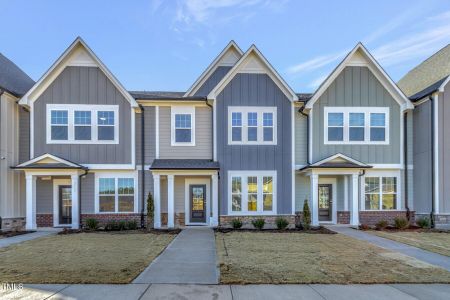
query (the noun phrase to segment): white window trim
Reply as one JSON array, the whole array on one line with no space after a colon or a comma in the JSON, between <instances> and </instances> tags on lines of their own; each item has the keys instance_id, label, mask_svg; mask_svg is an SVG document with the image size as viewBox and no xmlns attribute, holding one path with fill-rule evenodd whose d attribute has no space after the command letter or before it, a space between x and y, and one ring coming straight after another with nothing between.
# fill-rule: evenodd
<instances>
[{"instance_id":1,"label":"white window trim","mask_svg":"<svg viewBox=\"0 0 450 300\"><path fill-rule=\"evenodd\" d=\"M138 213L138 171L133 171L131 172L116 172L112 173L108 172L96 172L95 175L95 214L131 214ZM99 202L100 198L99 189L99 178L115 178L115 212L99 212ZM134 178L134 211L130 212L119 212L118 209L118 196L119 198L118 189L118 178Z\"/></svg>"},{"instance_id":2,"label":"white window trim","mask_svg":"<svg viewBox=\"0 0 450 300\"><path fill-rule=\"evenodd\" d=\"M390 111L389 107L324 107L324 144L330 145L337 144L362 145L389 145L390 120L389 115ZM343 136L343 141L328 141L328 113L343 113L344 117ZM365 117L364 119L365 123L364 130L364 141L350 141L349 138L349 117L350 113L364 113ZM385 113L385 141L370 141L370 113Z\"/></svg>"},{"instance_id":3,"label":"white window trim","mask_svg":"<svg viewBox=\"0 0 450 300\"><path fill-rule=\"evenodd\" d=\"M365 174L362 178L360 183L361 185L360 192L361 190L361 198L360 196L361 201L360 206L362 211L372 212L383 211L383 212L390 211L398 211L402 210L402 197L401 170L394 170L390 171L384 170L367 170ZM365 177L376 177L380 178L380 192L382 189L382 184L381 177L396 177L396 185L397 183L396 192L396 209L383 209L373 210L365 208ZM380 199L380 203L382 203L382 199Z\"/></svg>"},{"instance_id":4,"label":"white window trim","mask_svg":"<svg viewBox=\"0 0 450 300\"><path fill-rule=\"evenodd\" d=\"M228 106L228 145L277 145L277 107L246 106ZM232 114L237 112L242 113L242 137L241 141L232 141ZM273 113L273 141L264 141L263 132L263 113ZM257 141L248 141L248 112L257 112L257 134L258 136Z\"/></svg>"},{"instance_id":5,"label":"white window trim","mask_svg":"<svg viewBox=\"0 0 450 300\"><path fill-rule=\"evenodd\" d=\"M180 106L176 105L178 106L171 106L171 146L195 146L195 106ZM176 142L175 136L175 115L178 114L187 114L191 115L191 142Z\"/></svg>"},{"instance_id":6,"label":"white window trim","mask_svg":"<svg viewBox=\"0 0 450 300\"><path fill-rule=\"evenodd\" d=\"M277 215L277 171L228 171L228 215L244 216L251 215L261 216L266 215ZM248 211L248 206L247 177L252 176L257 177L258 190L257 195L257 211ZM273 184L272 211L263 211L263 177L268 176L273 177ZM241 183L242 187L241 194L242 195L241 202L242 211L238 212L236 211L232 211L232 177L241 177Z\"/></svg>"},{"instance_id":7,"label":"white window trim","mask_svg":"<svg viewBox=\"0 0 450 300\"><path fill-rule=\"evenodd\" d=\"M46 104L46 143L49 144L119 144L119 105L96 105L74 104ZM63 110L68 112L68 140L51 140L51 111L55 110ZM114 140L98 140L98 125L97 112L100 111L114 111ZM91 111L91 140L75 140L75 111Z\"/></svg>"}]
</instances>

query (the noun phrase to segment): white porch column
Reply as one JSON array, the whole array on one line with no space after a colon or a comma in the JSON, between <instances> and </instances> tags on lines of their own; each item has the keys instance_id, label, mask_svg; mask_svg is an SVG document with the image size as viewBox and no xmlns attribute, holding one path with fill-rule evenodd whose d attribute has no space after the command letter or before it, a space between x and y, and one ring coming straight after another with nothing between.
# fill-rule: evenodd
<instances>
[{"instance_id":1,"label":"white porch column","mask_svg":"<svg viewBox=\"0 0 450 300\"><path fill-rule=\"evenodd\" d=\"M26 174L26 229L29 230L33 230L37 228L36 219L36 176Z\"/></svg>"},{"instance_id":2,"label":"white porch column","mask_svg":"<svg viewBox=\"0 0 450 300\"><path fill-rule=\"evenodd\" d=\"M80 212L79 207L80 209L79 200L79 177L76 173L75 175L71 175L71 189L72 195L71 193L72 199L72 228L77 230L80 226L80 222L79 215L80 217Z\"/></svg>"},{"instance_id":3,"label":"white porch column","mask_svg":"<svg viewBox=\"0 0 450 300\"><path fill-rule=\"evenodd\" d=\"M160 195L160 176L159 174L153 174L154 188L153 194L154 198L154 228L161 228L161 207L160 200L161 202Z\"/></svg>"},{"instance_id":4,"label":"white porch column","mask_svg":"<svg viewBox=\"0 0 450 300\"><path fill-rule=\"evenodd\" d=\"M317 174L313 174L310 176L311 188L311 202L310 207L312 218L312 226L319 226L319 222L318 201L318 185L319 177Z\"/></svg>"},{"instance_id":5,"label":"white porch column","mask_svg":"<svg viewBox=\"0 0 450 300\"><path fill-rule=\"evenodd\" d=\"M352 191L351 218L350 222L352 226L358 226L359 224L359 218L358 191L358 174L352 174Z\"/></svg>"},{"instance_id":6,"label":"white porch column","mask_svg":"<svg viewBox=\"0 0 450 300\"><path fill-rule=\"evenodd\" d=\"M213 226L218 226L219 211L218 208L218 176L219 175L216 174L212 175L212 216L210 221L210 225Z\"/></svg>"},{"instance_id":7,"label":"white porch column","mask_svg":"<svg viewBox=\"0 0 450 300\"><path fill-rule=\"evenodd\" d=\"M174 175L167 175L168 185L167 183L168 190L168 194L167 192L168 198L168 221L167 225L169 229L174 227L174 214L175 216L174 207Z\"/></svg>"}]
</instances>

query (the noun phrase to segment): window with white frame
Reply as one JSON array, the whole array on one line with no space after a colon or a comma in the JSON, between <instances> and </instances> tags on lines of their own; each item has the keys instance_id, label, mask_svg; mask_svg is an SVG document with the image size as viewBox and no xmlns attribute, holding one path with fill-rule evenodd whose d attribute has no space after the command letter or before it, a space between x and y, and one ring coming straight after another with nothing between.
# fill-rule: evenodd
<instances>
[{"instance_id":1,"label":"window with white frame","mask_svg":"<svg viewBox=\"0 0 450 300\"><path fill-rule=\"evenodd\" d=\"M229 171L229 215L263 215L276 213L276 196L275 192L276 182L276 171Z\"/></svg>"},{"instance_id":2,"label":"window with white frame","mask_svg":"<svg viewBox=\"0 0 450 300\"><path fill-rule=\"evenodd\" d=\"M370 176L365 177L365 210L393 210L397 209L397 202L398 198L397 191L397 176L374 176L370 175Z\"/></svg>"},{"instance_id":3,"label":"window with white frame","mask_svg":"<svg viewBox=\"0 0 450 300\"><path fill-rule=\"evenodd\" d=\"M97 183L98 190L97 205L99 213L122 213L135 212L136 203L135 202L135 179L130 177L120 176L116 177L112 176L110 177L106 176L98 178Z\"/></svg>"},{"instance_id":4,"label":"window with white frame","mask_svg":"<svg viewBox=\"0 0 450 300\"><path fill-rule=\"evenodd\" d=\"M389 144L389 107L324 107L324 118L325 122L324 131L324 144Z\"/></svg>"},{"instance_id":5,"label":"window with white frame","mask_svg":"<svg viewBox=\"0 0 450 300\"><path fill-rule=\"evenodd\" d=\"M253 145L276 145L276 117L277 107L270 107L248 106L244 107L230 106L228 109L228 144L244 145L246 144Z\"/></svg>"},{"instance_id":6,"label":"window with white frame","mask_svg":"<svg viewBox=\"0 0 450 300\"><path fill-rule=\"evenodd\" d=\"M171 128L172 126L171 135L171 146L195 146L195 106L171 106Z\"/></svg>"},{"instance_id":7,"label":"window with white frame","mask_svg":"<svg viewBox=\"0 0 450 300\"><path fill-rule=\"evenodd\" d=\"M47 104L47 144L118 144L119 140L118 125L118 105L89 105L75 104Z\"/></svg>"}]
</instances>

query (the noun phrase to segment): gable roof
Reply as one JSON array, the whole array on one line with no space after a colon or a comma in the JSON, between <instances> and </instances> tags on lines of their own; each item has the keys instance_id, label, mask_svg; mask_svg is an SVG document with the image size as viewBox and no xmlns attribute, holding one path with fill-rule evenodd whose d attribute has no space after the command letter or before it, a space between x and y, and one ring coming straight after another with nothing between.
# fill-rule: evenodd
<instances>
[{"instance_id":1,"label":"gable roof","mask_svg":"<svg viewBox=\"0 0 450 300\"><path fill-rule=\"evenodd\" d=\"M17 97L23 96L35 83L28 75L9 59L0 53L0 89L4 90L13 95Z\"/></svg>"},{"instance_id":2,"label":"gable roof","mask_svg":"<svg viewBox=\"0 0 450 300\"><path fill-rule=\"evenodd\" d=\"M374 58L360 41L347 55L322 83L305 106L305 110L311 110L314 104L333 82L346 66L367 66L384 87L402 107L402 109L413 109L414 107L410 101Z\"/></svg>"},{"instance_id":3,"label":"gable roof","mask_svg":"<svg viewBox=\"0 0 450 300\"><path fill-rule=\"evenodd\" d=\"M205 70L188 90L184 95L184 97L194 96L197 91L205 82L211 75L219 66L227 66L231 67L243 56L243 52L240 48L235 42L236 41L231 40L228 44Z\"/></svg>"},{"instance_id":4,"label":"gable roof","mask_svg":"<svg viewBox=\"0 0 450 300\"><path fill-rule=\"evenodd\" d=\"M298 96L284 80L262 54L255 45L252 45L245 53L240 59L233 67L222 79L210 93L209 93L207 98L210 99L215 100L220 93L236 74L241 72L244 73L264 73L268 75L277 85L283 92L290 101L298 101Z\"/></svg>"},{"instance_id":5,"label":"gable roof","mask_svg":"<svg viewBox=\"0 0 450 300\"><path fill-rule=\"evenodd\" d=\"M341 153L336 154L331 156L304 167L299 170L303 170L317 168L355 168L359 169L368 168L373 168L369 165L347 156Z\"/></svg>"},{"instance_id":6,"label":"gable roof","mask_svg":"<svg viewBox=\"0 0 450 300\"><path fill-rule=\"evenodd\" d=\"M413 95L408 98L413 102L417 102L422 99L438 91L442 92L450 77L450 76L448 76L441 79L427 87Z\"/></svg>"},{"instance_id":7,"label":"gable roof","mask_svg":"<svg viewBox=\"0 0 450 300\"><path fill-rule=\"evenodd\" d=\"M138 107L138 105L134 98L133 98L116 78L88 46L81 37L77 37L75 40L64 52L37 82L22 98L19 102L19 104L29 106L31 102L35 101L64 69L67 66L94 66L99 67L113 84L121 93L125 97L132 107Z\"/></svg>"},{"instance_id":8,"label":"gable roof","mask_svg":"<svg viewBox=\"0 0 450 300\"><path fill-rule=\"evenodd\" d=\"M436 82L450 75L450 44L448 44L411 70L397 82L399 86L407 96L410 96L416 94L430 86Z\"/></svg>"},{"instance_id":9,"label":"gable roof","mask_svg":"<svg viewBox=\"0 0 450 300\"><path fill-rule=\"evenodd\" d=\"M88 169L81 165L51 154L47 153L22 163L12 168L15 169Z\"/></svg>"}]
</instances>

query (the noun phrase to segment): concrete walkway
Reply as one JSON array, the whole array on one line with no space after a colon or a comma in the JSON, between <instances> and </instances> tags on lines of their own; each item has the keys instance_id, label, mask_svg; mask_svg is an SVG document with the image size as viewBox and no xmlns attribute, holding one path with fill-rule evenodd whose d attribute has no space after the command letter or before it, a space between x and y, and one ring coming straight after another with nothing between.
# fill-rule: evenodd
<instances>
[{"instance_id":1,"label":"concrete walkway","mask_svg":"<svg viewBox=\"0 0 450 300\"><path fill-rule=\"evenodd\" d=\"M191 284L218 284L219 272L217 265L216 249L214 232L211 228L203 227L190 227L182 231L163 252L163 253L154 260L132 283L168 283Z\"/></svg>"},{"instance_id":2,"label":"concrete walkway","mask_svg":"<svg viewBox=\"0 0 450 300\"><path fill-rule=\"evenodd\" d=\"M257 300L274 299L301 299L316 300L331 299L354 300L389 299L404 300L408 299L441 300L446 300L450 298L450 285L436 284L426 285L420 284L416 285L408 284L382 285L231 285L185 285L163 284L139 284L117 285L91 285L26 285L22 290L3 290L0 286L0 299L7 299L97 299L101 300L128 299L181 299L185 300L192 299L200 300L207 299L221 300L226 299L253 299Z\"/></svg>"},{"instance_id":3,"label":"concrete walkway","mask_svg":"<svg viewBox=\"0 0 450 300\"><path fill-rule=\"evenodd\" d=\"M55 234L59 231L57 230L40 230L35 232L19 235L12 237L4 238L0 239L0 248L5 247L26 241L32 240L43 237Z\"/></svg>"},{"instance_id":4,"label":"concrete walkway","mask_svg":"<svg viewBox=\"0 0 450 300\"><path fill-rule=\"evenodd\" d=\"M450 272L450 257L445 256L408 245L395 241L374 235L360 230L356 230L347 226L332 225L330 226L325 226L329 229L342 234L364 241L368 242L377 246L404 254L425 262L445 269Z\"/></svg>"}]
</instances>

